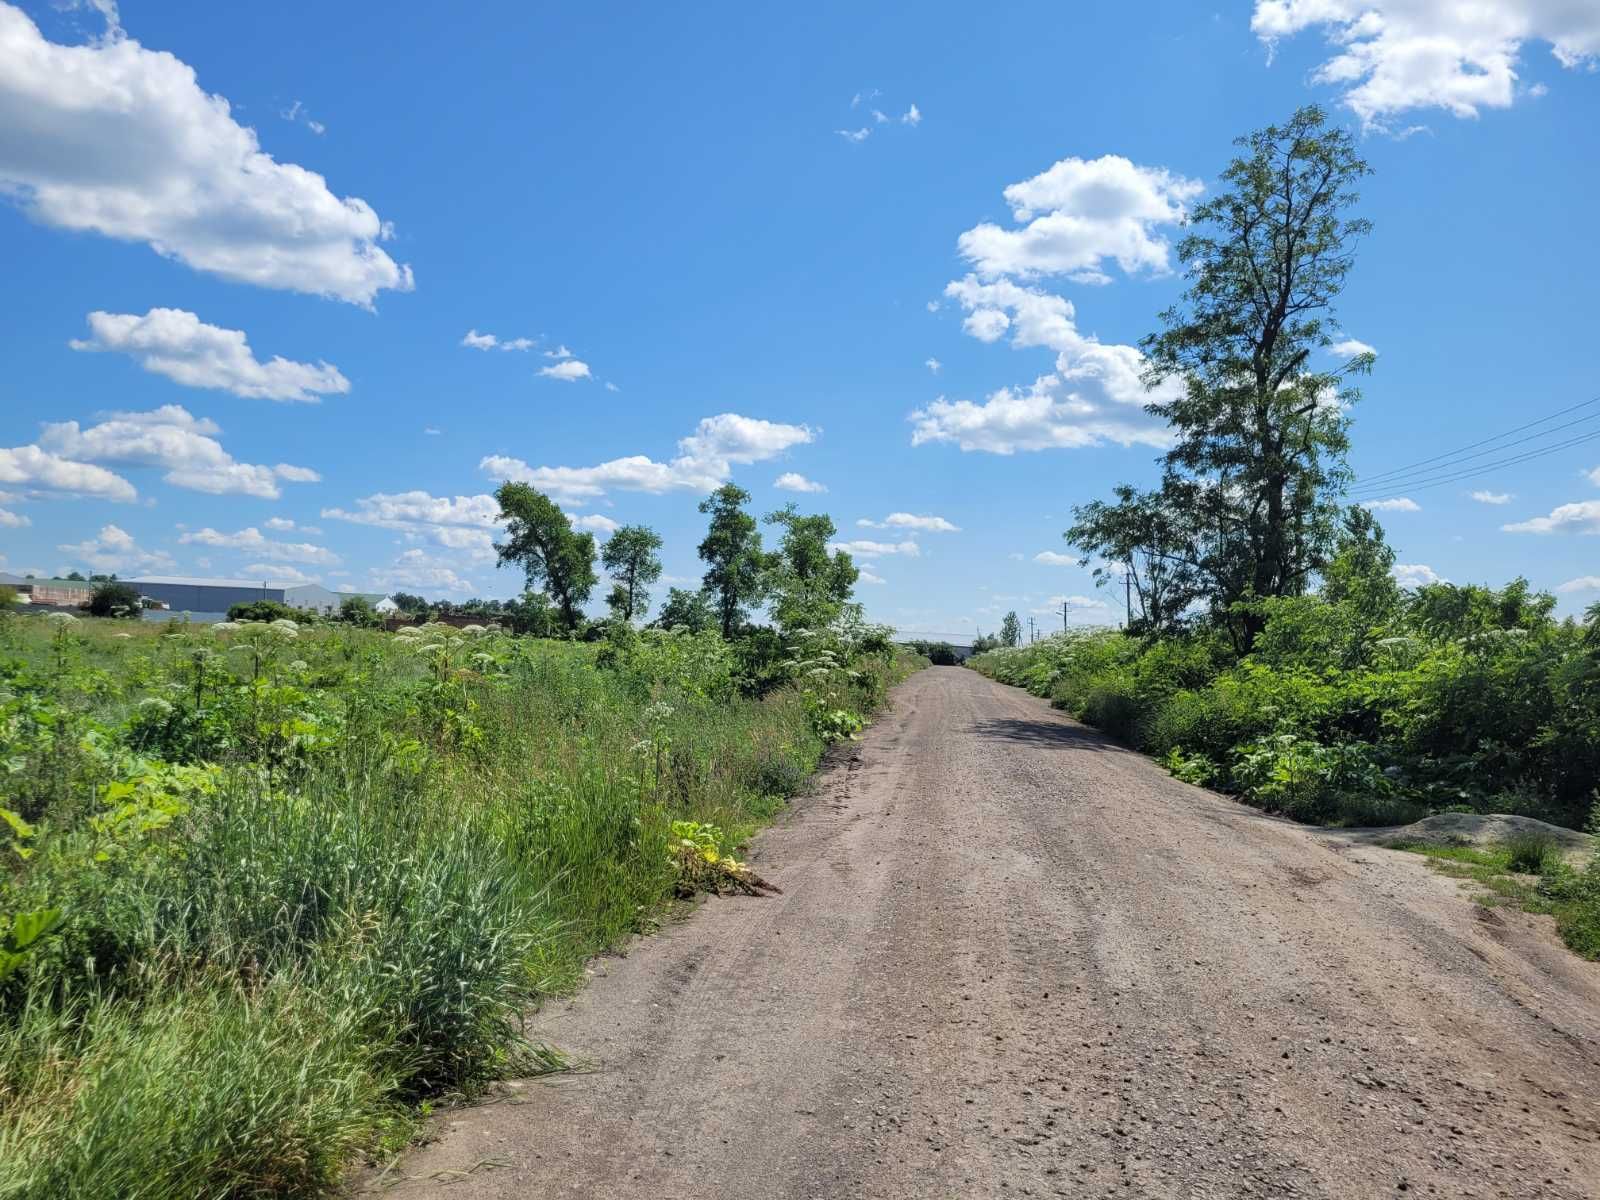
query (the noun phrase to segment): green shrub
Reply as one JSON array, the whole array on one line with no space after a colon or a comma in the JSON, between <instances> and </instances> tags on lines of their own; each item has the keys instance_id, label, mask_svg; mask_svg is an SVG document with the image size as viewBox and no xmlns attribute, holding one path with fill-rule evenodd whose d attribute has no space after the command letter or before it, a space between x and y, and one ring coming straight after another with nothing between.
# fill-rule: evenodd
<instances>
[{"instance_id":1,"label":"green shrub","mask_svg":"<svg viewBox=\"0 0 1600 1200\"><path fill-rule=\"evenodd\" d=\"M297 609L280 602L266 599L237 603L229 607L227 617L230 622L269 622L282 619L300 621L306 620L308 614L303 610Z\"/></svg>"},{"instance_id":2,"label":"green shrub","mask_svg":"<svg viewBox=\"0 0 1600 1200\"><path fill-rule=\"evenodd\" d=\"M1536 832L1528 832L1515 835L1506 841L1503 848L1508 856L1510 870L1531 874L1542 874L1552 869L1563 860L1555 840L1547 834Z\"/></svg>"},{"instance_id":3,"label":"green shrub","mask_svg":"<svg viewBox=\"0 0 1600 1200\"><path fill-rule=\"evenodd\" d=\"M143 599L137 588L129 584L117 582L99 583L93 590L88 606L89 613L94 616L111 618L138 619L142 616Z\"/></svg>"}]
</instances>

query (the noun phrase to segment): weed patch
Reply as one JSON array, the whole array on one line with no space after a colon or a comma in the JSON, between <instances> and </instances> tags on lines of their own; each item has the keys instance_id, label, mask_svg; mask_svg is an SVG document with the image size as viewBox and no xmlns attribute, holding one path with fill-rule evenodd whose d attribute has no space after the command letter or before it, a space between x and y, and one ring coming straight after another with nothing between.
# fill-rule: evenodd
<instances>
[{"instance_id":1,"label":"weed patch","mask_svg":"<svg viewBox=\"0 0 1600 1200\"><path fill-rule=\"evenodd\" d=\"M736 857L740 845L802 785L831 740L852 737L909 664L845 628L797 640L755 697L741 690L738 658L716 633L633 632L596 647L425 625L399 634L275 621L194 627L26 618L0 622L0 760L9 784L0 822L0 1196L22 1200L333 1194L352 1155L392 1149L430 1097L473 1095L498 1077L554 1069L560 1060L521 1037L521 1015L542 997L577 986L587 957L653 924L675 896L694 891L762 890L763 882Z\"/></svg>"}]
</instances>

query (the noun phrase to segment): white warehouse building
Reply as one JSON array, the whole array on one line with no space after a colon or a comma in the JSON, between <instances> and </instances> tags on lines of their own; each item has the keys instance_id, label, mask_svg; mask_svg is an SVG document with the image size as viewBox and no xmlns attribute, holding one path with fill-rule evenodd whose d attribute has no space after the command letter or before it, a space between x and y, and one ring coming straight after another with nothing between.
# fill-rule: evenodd
<instances>
[{"instance_id":1,"label":"white warehouse building","mask_svg":"<svg viewBox=\"0 0 1600 1200\"><path fill-rule=\"evenodd\" d=\"M235 604L264 600L275 601L294 608L325 615L337 612L345 596L317 584L267 580L240 580L153 576L126 580L143 595L167 606L171 611L198 614L224 614Z\"/></svg>"}]
</instances>

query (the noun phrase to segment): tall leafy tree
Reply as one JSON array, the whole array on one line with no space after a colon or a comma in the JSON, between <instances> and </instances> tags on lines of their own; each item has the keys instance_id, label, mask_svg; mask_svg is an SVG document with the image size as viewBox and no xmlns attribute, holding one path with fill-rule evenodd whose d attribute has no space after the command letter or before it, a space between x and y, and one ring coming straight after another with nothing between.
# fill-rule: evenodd
<instances>
[{"instance_id":1,"label":"tall leafy tree","mask_svg":"<svg viewBox=\"0 0 1600 1200\"><path fill-rule=\"evenodd\" d=\"M523 568L529 589L541 588L553 603L561 629L574 631L583 619L582 609L598 579L594 568L595 548L593 534L575 532L568 517L553 500L524 482L506 482L494 493L500 507L500 519L507 527L507 541L495 544L498 565L513 563Z\"/></svg>"},{"instance_id":2,"label":"tall leafy tree","mask_svg":"<svg viewBox=\"0 0 1600 1200\"><path fill-rule=\"evenodd\" d=\"M783 528L779 545L771 557L767 584L773 618L785 633L799 628L820 629L835 621L849 601L859 573L847 551L828 549L837 529L827 514L801 515L792 503L766 516L765 523Z\"/></svg>"},{"instance_id":3,"label":"tall leafy tree","mask_svg":"<svg viewBox=\"0 0 1600 1200\"><path fill-rule=\"evenodd\" d=\"M1130 629L1157 634L1172 627L1202 592L1202 573L1197 564L1201 552L1195 541L1198 524L1192 499L1189 505L1179 502L1185 489L1176 482L1164 492L1142 492L1126 484L1114 489L1115 502L1096 501L1074 509L1075 522L1065 535L1069 542L1086 552L1081 565L1094 563L1093 574L1098 584L1122 581L1130 600L1138 603L1137 617L1130 616Z\"/></svg>"},{"instance_id":4,"label":"tall leafy tree","mask_svg":"<svg viewBox=\"0 0 1600 1200\"><path fill-rule=\"evenodd\" d=\"M648 610L650 597L648 587L660 578L663 568L658 553L664 543L661 536L648 526L628 525L617 528L602 548L601 559L614 584L606 601L614 614L627 622L642 615Z\"/></svg>"},{"instance_id":5,"label":"tall leafy tree","mask_svg":"<svg viewBox=\"0 0 1600 1200\"><path fill-rule=\"evenodd\" d=\"M1200 574L1215 609L1229 612L1241 649L1248 649L1265 620L1251 600L1304 593L1339 538L1340 496L1347 481L1348 407L1359 397L1349 380L1372 367L1368 353L1326 371L1318 364L1339 331L1334 308L1354 261L1354 248L1371 223L1350 213L1358 198L1354 187L1370 170L1347 131L1330 126L1322 109L1312 106L1238 141L1243 151L1222 174L1224 189L1193 212L1192 232L1181 241L1177 256L1189 265L1183 302L1162 314L1162 329L1141 342L1148 358L1147 386L1180 381L1179 393L1147 407L1170 424L1177 440L1165 458L1160 503L1200 524L1184 559Z\"/></svg>"},{"instance_id":6,"label":"tall leafy tree","mask_svg":"<svg viewBox=\"0 0 1600 1200\"><path fill-rule=\"evenodd\" d=\"M1021 626L1020 621L1015 611L1009 611L1003 619L998 637L999 643L1007 647L1014 647L1020 644L1021 638Z\"/></svg>"},{"instance_id":7,"label":"tall leafy tree","mask_svg":"<svg viewBox=\"0 0 1600 1200\"><path fill-rule=\"evenodd\" d=\"M731 638L747 617L749 608L764 598L768 564L755 518L743 509L752 497L743 489L729 482L699 504L699 511L711 517L707 536L698 547L699 557L709 565L704 577L704 587L711 595L723 636Z\"/></svg>"}]
</instances>

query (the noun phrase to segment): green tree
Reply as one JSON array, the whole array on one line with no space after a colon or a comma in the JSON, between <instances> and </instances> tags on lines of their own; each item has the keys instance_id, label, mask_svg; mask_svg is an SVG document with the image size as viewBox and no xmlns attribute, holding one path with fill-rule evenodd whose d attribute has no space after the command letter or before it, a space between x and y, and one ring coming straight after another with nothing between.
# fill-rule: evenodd
<instances>
[{"instance_id":1,"label":"green tree","mask_svg":"<svg viewBox=\"0 0 1600 1200\"><path fill-rule=\"evenodd\" d=\"M704 588L711 596L723 636L730 639L747 618L749 607L760 602L764 597L769 560L762 550L762 543L756 520L743 507L750 499L750 493L729 482L699 504L699 511L711 517L708 534L698 547L699 557L709 565L704 577Z\"/></svg>"},{"instance_id":2,"label":"green tree","mask_svg":"<svg viewBox=\"0 0 1600 1200\"><path fill-rule=\"evenodd\" d=\"M1251 601L1305 593L1339 538L1340 496L1347 482L1348 408L1359 397L1349 380L1371 369L1372 356L1365 353L1330 371L1317 368L1315 356L1331 345L1338 330L1334 307L1354 260L1354 244L1371 229L1368 220L1346 215L1358 198L1354 185L1370 171L1349 132L1329 126L1325 112L1314 106L1300 109L1286 124L1267 127L1238 141L1244 151L1223 173L1224 190L1193 211L1192 231L1177 247L1189 281L1181 303L1162 314L1162 330L1144 339L1147 387L1177 382L1178 394L1149 403L1148 410L1168 422L1177 439L1163 460L1164 475L1157 501L1169 514L1183 513L1198 526L1181 561L1195 571L1216 612L1228 614L1239 647L1247 651L1265 621Z\"/></svg>"},{"instance_id":3,"label":"green tree","mask_svg":"<svg viewBox=\"0 0 1600 1200\"><path fill-rule=\"evenodd\" d=\"M595 545L593 534L574 532L568 517L554 501L528 484L507 481L494 493L500 507L500 520L507 526L507 541L495 544L498 566L513 562L522 568L529 588L542 588L555 607L562 630L575 631L583 619L582 607L587 601L598 578L594 569Z\"/></svg>"},{"instance_id":4,"label":"green tree","mask_svg":"<svg viewBox=\"0 0 1600 1200\"><path fill-rule=\"evenodd\" d=\"M548 597L541 591L527 590L520 597L506 602L502 607L502 620L517 634L538 637L553 637L558 629L557 615Z\"/></svg>"},{"instance_id":5,"label":"green tree","mask_svg":"<svg viewBox=\"0 0 1600 1200\"><path fill-rule=\"evenodd\" d=\"M382 624L382 619L365 596L354 595L345 597L340 601L339 619L345 623L365 628L372 628Z\"/></svg>"},{"instance_id":6,"label":"green tree","mask_svg":"<svg viewBox=\"0 0 1600 1200\"><path fill-rule=\"evenodd\" d=\"M86 581L85 576L80 572L74 570L63 576L63 579L71 581Z\"/></svg>"},{"instance_id":7,"label":"green tree","mask_svg":"<svg viewBox=\"0 0 1600 1200\"><path fill-rule=\"evenodd\" d=\"M1197 564L1195 509L1173 501L1187 489L1176 480L1166 492L1142 492L1126 484L1114 488L1115 502L1096 501L1074 508L1075 523L1065 534L1067 541L1085 552L1080 565L1093 565L1092 574L1099 585L1123 580L1129 598L1138 603L1137 616L1130 616L1130 629L1158 634L1173 627L1203 591L1204 576Z\"/></svg>"},{"instance_id":8,"label":"green tree","mask_svg":"<svg viewBox=\"0 0 1600 1200\"><path fill-rule=\"evenodd\" d=\"M681 626L693 634L717 627L718 617L710 598L704 590L671 588L654 623L657 628L668 630Z\"/></svg>"},{"instance_id":9,"label":"green tree","mask_svg":"<svg viewBox=\"0 0 1600 1200\"><path fill-rule=\"evenodd\" d=\"M615 585L606 601L612 612L623 621L630 621L647 613L650 600L648 587L660 578L663 568L658 553L663 544L661 536L648 526L628 525L616 529L602 548L601 558Z\"/></svg>"},{"instance_id":10,"label":"green tree","mask_svg":"<svg viewBox=\"0 0 1600 1200\"><path fill-rule=\"evenodd\" d=\"M429 607L428 601L419 595L402 592L395 592L390 597L399 611L414 616L428 612Z\"/></svg>"},{"instance_id":11,"label":"green tree","mask_svg":"<svg viewBox=\"0 0 1600 1200\"><path fill-rule=\"evenodd\" d=\"M1014 647L1019 645L1021 640L1021 623L1015 611L1008 611L1002 622L1000 631L998 636L1000 644L1007 647Z\"/></svg>"},{"instance_id":12,"label":"green tree","mask_svg":"<svg viewBox=\"0 0 1600 1200\"><path fill-rule=\"evenodd\" d=\"M829 626L842 612L849 601L859 573L847 551L828 549L837 527L826 514L803 515L791 504L766 516L765 523L782 527L783 532L778 547L769 560L767 584L773 618L786 634L800 628L818 630Z\"/></svg>"},{"instance_id":13,"label":"green tree","mask_svg":"<svg viewBox=\"0 0 1600 1200\"><path fill-rule=\"evenodd\" d=\"M88 607L89 613L94 616L139 619L142 611L142 597L136 588L128 584L107 581L99 584L93 589Z\"/></svg>"}]
</instances>

